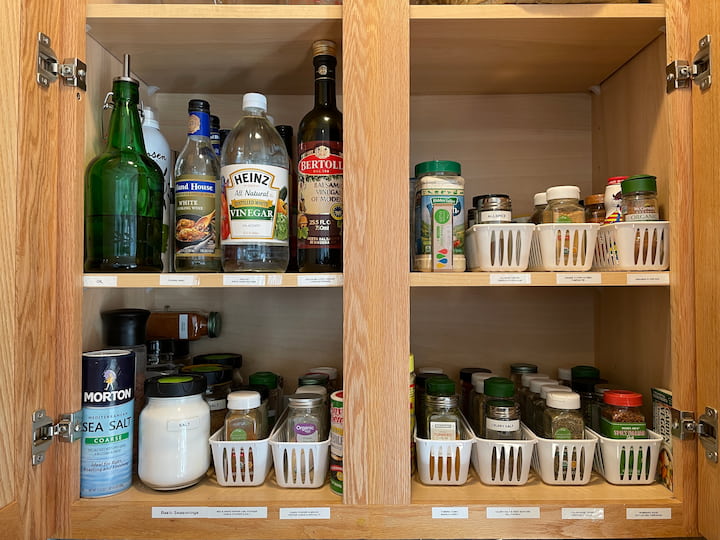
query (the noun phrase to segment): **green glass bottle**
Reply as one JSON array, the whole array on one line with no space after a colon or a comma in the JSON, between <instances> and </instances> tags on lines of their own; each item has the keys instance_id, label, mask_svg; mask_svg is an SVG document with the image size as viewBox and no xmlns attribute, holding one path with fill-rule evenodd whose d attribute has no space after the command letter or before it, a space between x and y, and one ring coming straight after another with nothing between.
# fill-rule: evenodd
<instances>
[{"instance_id":1,"label":"green glass bottle","mask_svg":"<svg viewBox=\"0 0 720 540\"><path fill-rule=\"evenodd\" d=\"M85 260L84 267L86 272L162 272L163 173L160 168L146 153L138 109L139 99L139 82L130 77L129 55L125 55L123 76L114 79L112 92L113 108L110 120L107 147L88 166L85 176Z\"/></svg>"}]
</instances>

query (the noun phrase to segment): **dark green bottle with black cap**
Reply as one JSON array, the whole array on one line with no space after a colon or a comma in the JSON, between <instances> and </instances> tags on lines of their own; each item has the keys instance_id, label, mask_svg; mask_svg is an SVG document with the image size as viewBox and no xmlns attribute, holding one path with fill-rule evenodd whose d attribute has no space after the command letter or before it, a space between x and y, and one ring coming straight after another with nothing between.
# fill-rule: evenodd
<instances>
[{"instance_id":1,"label":"dark green bottle with black cap","mask_svg":"<svg viewBox=\"0 0 720 540\"><path fill-rule=\"evenodd\" d=\"M85 176L85 255L84 268L86 272L162 272L163 178L163 173L159 166L146 154L139 111L139 82L130 76L130 64L129 55L125 55L123 76L114 79L112 93L112 107L107 144L103 152L88 164Z\"/></svg>"}]
</instances>

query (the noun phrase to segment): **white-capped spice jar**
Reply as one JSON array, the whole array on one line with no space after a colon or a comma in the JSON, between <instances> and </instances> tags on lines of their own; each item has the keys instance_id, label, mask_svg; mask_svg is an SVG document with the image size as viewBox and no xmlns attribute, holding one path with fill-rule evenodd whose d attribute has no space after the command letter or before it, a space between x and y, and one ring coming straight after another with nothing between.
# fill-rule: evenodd
<instances>
[{"instance_id":1,"label":"white-capped spice jar","mask_svg":"<svg viewBox=\"0 0 720 540\"><path fill-rule=\"evenodd\" d=\"M145 384L145 393L148 402L139 416L139 453L138 474L141 481L148 487L158 490L175 490L193 485L204 477L210 465L210 447L208 441L210 434L210 409L203 397L207 383L204 376L191 374L149 378Z\"/></svg>"}]
</instances>

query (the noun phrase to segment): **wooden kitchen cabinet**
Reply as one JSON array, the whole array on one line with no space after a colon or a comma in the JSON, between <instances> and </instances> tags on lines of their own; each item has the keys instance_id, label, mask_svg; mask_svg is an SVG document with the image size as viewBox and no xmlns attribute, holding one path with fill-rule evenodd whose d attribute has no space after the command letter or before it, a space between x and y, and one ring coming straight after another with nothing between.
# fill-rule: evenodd
<instances>
[{"instance_id":1,"label":"wooden kitchen cabinet","mask_svg":"<svg viewBox=\"0 0 720 540\"><path fill-rule=\"evenodd\" d=\"M533 480L524 487L490 487L474 478L462 487L426 487L408 475L407 356L412 349L420 365L441 365L453 374L462 366L484 364L500 372L512 361L532 360L548 370L572 363L595 363L611 380L648 394L650 385L672 388L677 409L696 412L720 405L720 376L716 360L718 235L712 219L717 209L717 88L665 91L665 64L674 59L691 59L703 34L720 35L720 15L713 1L668 0L649 4L412 6L401 0L345 0L344 6L212 5L81 0L24 2L3 0L2 34L6 42L0 98L4 113L2 159L10 173L1 178L9 199L7 251L1 274L6 297L1 312L0 397L0 523L8 538L218 538L636 538L696 536L719 539L718 502L712 495L720 474L696 440L674 441L675 492L659 486L613 486L595 476L589 485L562 489ZM123 53L130 53L147 100L159 109L162 129L176 150L183 139L187 98L206 95L226 127L232 127L244 91L266 92L276 122L296 124L312 102L311 41L329 37L341 43L340 85L345 124L345 271L322 287L305 288L296 275L252 287L228 286L221 275L201 276L193 286L161 285L159 275L117 275L117 283L92 283L82 273L82 172L98 146L102 101ZM42 464L31 466L30 429L33 411L45 408L51 417L80 408L80 352L99 345L98 312L110 306L220 308L246 332L231 330L216 343L237 348L257 365L289 373L324 362L343 367L346 395L345 495L342 500L327 490L283 490L270 481L258 488L220 488L212 480L176 493L154 492L137 483L129 491L103 499L79 499L79 445L54 442ZM515 214L529 213L532 193L557 184L579 184L584 195L602 190L607 176L645 172L657 175L662 211L671 224L671 269L651 276L651 285L629 285L626 273L602 273L600 285L559 286L553 273L533 273L531 286L494 286L479 272L453 276L408 273L408 177L417 161L450 158L462 162L468 196L502 189L512 196ZM37 32L48 34L58 55L88 60L88 92L58 84L40 89L35 78ZM251 507L267 508L265 519L153 519L153 509L173 507ZM537 508L539 518L487 519L487 507ZM288 508L327 508L330 519L286 520L279 513ZM562 520L562 508L601 508L603 520ZM468 519L433 519L434 507L466 508ZM637 508L653 510L658 520L629 519ZM263 334L269 320L281 320L278 333Z\"/></svg>"}]
</instances>

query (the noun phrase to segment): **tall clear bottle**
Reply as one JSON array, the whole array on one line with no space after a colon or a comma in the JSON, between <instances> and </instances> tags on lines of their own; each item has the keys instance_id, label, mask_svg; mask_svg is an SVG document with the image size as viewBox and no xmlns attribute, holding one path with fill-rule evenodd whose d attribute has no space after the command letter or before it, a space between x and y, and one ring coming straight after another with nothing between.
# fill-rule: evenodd
<instances>
[{"instance_id":1,"label":"tall clear bottle","mask_svg":"<svg viewBox=\"0 0 720 540\"><path fill-rule=\"evenodd\" d=\"M343 222L343 143L342 114L337 110L335 81L336 57L336 44L328 39L313 42L313 62L315 70L315 106L302 120L299 126L297 139L298 143L298 264L300 272L340 272L343 268L342 226Z\"/></svg>"},{"instance_id":2,"label":"tall clear bottle","mask_svg":"<svg viewBox=\"0 0 720 540\"><path fill-rule=\"evenodd\" d=\"M175 245L175 253L174 264L176 272L218 272L222 270L217 214L220 209L220 192L222 187L219 181L219 164L210 141L210 105L206 100L193 99L188 102L188 135L185 145L177 159L175 169L175 221L174 225Z\"/></svg>"},{"instance_id":3,"label":"tall clear bottle","mask_svg":"<svg viewBox=\"0 0 720 540\"><path fill-rule=\"evenodd\" d=\"M130 77L130 58L125 54L123 76L113 79L112 106L106 149L88 164L85 176L85 256L84 269L88 272L160 272L162 268L163 173L160 168L146 153L138 108L139 100L139 82Z\"/></svg>"},{"instance_id":4,"label":"tall clear bottle","mask_svg":"<svg viewBox=\"0 0 720 540\"><path fill-rule=\"evenodd\" d=\"M283 140L266 118L267 102L265 95L249 92L243 96L243 115L225 141L221 156L221 172L224 185L222 207L222 256L224 271L229 272L285 272L288 266L289 252L289 159Z\"/></svg>"}]
</instances>

